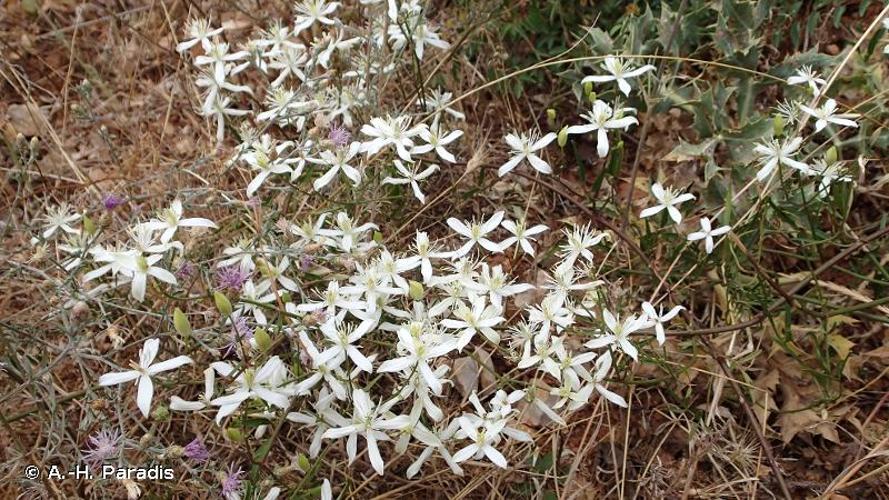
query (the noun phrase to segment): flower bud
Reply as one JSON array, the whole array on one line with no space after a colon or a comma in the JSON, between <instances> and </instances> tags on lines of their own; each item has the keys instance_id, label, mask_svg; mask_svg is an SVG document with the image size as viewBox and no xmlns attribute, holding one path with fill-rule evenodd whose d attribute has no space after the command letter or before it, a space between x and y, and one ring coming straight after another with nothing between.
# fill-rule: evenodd
<instances>
[{"instance_id":1,"label":"flower bud","mask_svg":"<svg viewBox=\"0 0 889 500\"><path fill-rule=\"evenodd\" d=\"M778 114L773 117L773 132L774 136L779 137L783 135L785 127L785 121L782 115Z\"/></svg>"},{"instance_id":2,"label":"flower bud","mask_svg":"<svg viewBox=\"0 0 889 500\"><path fill-rule=\"evenodd\" d=\"M373 236L373 241L378 244L381 244L383 241L383 234L379 231L374 231Z\"/></svg>"},{"instance_id":3,"label":"flower bud","mask_svg":"<svg viewBox=\"0 0 889 500\"><path fill-rule=\"evenodd\" d=\"M96 231L96 227L94 221L88 216L85 213L82 218L83 228L84 232L89 235L94 235Z\"/></svg>"},{"instance_id":4,"label":"flower bud","mask_svg":"<svg viewBox=\"0 0 889 500\"><path fill-rule=\"evenodd\" d=\"M410 298L417 301L422 300L425 294L424 288L422 284L413 280L409 280L409 294Z\"/></svg>"},{"instance_id":5,"label":"flower bud","mask_svg":"<svg viewBox=\"0 0 889 500\"><path fill-rule=\"evenodd\" d=\"M559 131L557 139L557 143L560 148L564 148L567 143L568 137L568 127L566 126Z\"/></svg>"},{"instance_id":6,"label":"flower bud","mask_svg":"<svg viewBox=\"0 0 889 500\"><path fill-rule=\"evenodd\" d=\"M307 472L311 468L311 464L307 456L301 453L299 453L297 457L297 464L303 473Z\"/></svg>"},{"instance_id":7,"label":"flower bud","mask_svg":"<svg viewBox=\"0 0 889 500\"><path fill-rule=\"evenodd\" d=\"M550 129L555 129L556 123L557 114L556 110L552 108L548 108L546 111L547 118L547 122Z\"/></svg>"},{"instance_id":8,"label":"flower bud","mask_svg":"<svg viewBox=\"0 0 889 500\"><path fill-rule=\"evenodd\" d=\"M262 328L257 328L254 332L254 338L258 346L263 352L267 352L271 347L272 342L270 337L266 330Z\"/></svg>"},{"instance_id":9,"label":"flower bud","mask_svg":"<svg viewBox=\"0 0 889 500\"><path fill-rule=\"evenodd\" d=\"M170 417L170 412L167 406L163 405L158 405L152 413L152 418L156 421L161 422L168 421Z\"/></svg>"},{"instance_id":10,"label":"flower bud","mask_svg":"<svg viewBox=\"0 0 889 500\"><path fill-rule=\"evenodd\" d=\"M825 162L829 165L837 162L838 158L838 151L835 146L831 146L825 153Z\"/></svg>"},{"instance_id":11,"label":"flower bud","mask_svg":"<svg viewBox=\"0 0 889 500\"><path fill-rule=\"evenodd\" d=\"M583 84L583 95L590 103L594 102L596 98L596 94L593 90L593 82L587 82Z\"/></svg>"},{"instance_id":12,"label":"flower bud","mask_svg":"<svg viewBox=\"0 0 889 500\"><path fill-rule=\"evenodd\" d=\"M232 314L232 306L229 300L225 295L218 291L214 291L214 299L215 305L217 309L223 316L227 317Z\"/></svg>"},{"instance_id":13,"label":"flower bud","mask_svg":"<svg viewBox=\"0 0 889 500\"><path fill-rule=\"evenodd\" d=\"M189 338L192 334L192 328L186 316L181 309L177 308L174 309L173 320L174 326L176 330L183 338Z\"/></svg>"},{"instance_id":14,"label":"flower bud","mask_svg":"<svg viewBox=\"0 0 889 500\"><path fill-rule=\"evenodd\" d=\"M225 431L226 437L231 441L235 442L239 442L243 441L244 437L242 432L238 429L233 427L228 427Z\"/></svg>"}]
</instances>

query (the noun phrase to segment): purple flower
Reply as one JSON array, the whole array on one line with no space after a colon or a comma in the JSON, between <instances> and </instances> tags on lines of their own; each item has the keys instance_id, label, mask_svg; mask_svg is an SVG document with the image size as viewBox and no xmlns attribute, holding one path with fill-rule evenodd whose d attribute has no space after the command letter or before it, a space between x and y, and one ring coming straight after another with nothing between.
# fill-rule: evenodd
<instances>
[{"instance_id":1,"label":"purple flower","mask_svg":"<svg viewBox=\"0 0 889 500\"><path fill-rule=\"evenodd\" d=\"M303 272L307 272L310 268L314 261L314 257L308 254L304 254L300 256L299 265L299 269Z\"/></svg>"},{"instance_id":2,"label":"purple flower","mask_svg":"<svg viewBox=\"0 0 889 500\"><path fill-rule=\"evenodd\" d=\"M112 211L127 202L126 198L117 195L113 193L106 193L102 199L102 203L104 207L107 211Z\"/></svg>"},{"instance_id":3,"label":"purple flower","mask_svg":"<svg viewBox=\"0 0 889 500\"><path fill-rule=\"evenodd\" d=\"M198 462L203 462L208 460L209 456L209 452L204 444L198 436L184 447L184 456Z\"/></svg>"},{"instance_id":4,"label":"purple flower","mask_svg":"<svg viewBox=\"0 0 889 500\"><path fill-rule=\"evenodd\" d=\"M180 266L174 274L178 279L187 280L193 277L197 270L196 265L189 261L183 261Z\"/></svg>"},{"instance_id":5,"label":"purple flower","mask_svg":"<svg viewBox=\"0 0 889 500\"><path fill-rule=\"evenodd\" d=\"M241 480L240 476L244 473L240 467L235 471L235 464L231 464L227 474L222 482L222 495L227 498L234 498L240 489L241 487Z\"/></svg>"},{"instance_id":6,"label":"purple flower","mask_svg":"<svg viewBox=\"0 0 889 500\"><path fill-rule=\"evenodd\" d=\"M94 465L98 465L107 460L116 456L120 450L119 448L121 437L120 431L116 430L103 430L89 437L89 447L82 452L86 461Z\"/></svg>"},{"instance_id":7,"label":"purple flower","mask_svg":"<svg viewBox=\"0 0 889 500\"><path fill-rule=\"evenodd\" d=\"M221 290L230 290L240 292L245 282L250 278L252 273L236 264L236 265L227 266L219 269L216 274L217 288Z\"/></svg>"},{"instance_id":8,"label":"purple flower","mask_svg":"<svg viewBox=\"0 0 889 500\"><path fill-rule=\"evenodd\" d=\"M333 142L335 146L342 147L348 145L351 139L351 135L349 131L345 129L345 127L335 125L330 128L328 139Z\"/></svg>"},{"instance_id":9,"label":"purple flower","mask_svg":"<svg viewBox=\"0 0 889 500\"><path fill-rule=\"evenodd\" d=\"M227 348L222 357L226 357L235 349L239 342L246 342L252 339L254 335L254 331L252 327L249 326L245 317L241 316L238 316L232 320L232 327L230 333L230 341L226 346Z\"/></svg>"}]
</instances>

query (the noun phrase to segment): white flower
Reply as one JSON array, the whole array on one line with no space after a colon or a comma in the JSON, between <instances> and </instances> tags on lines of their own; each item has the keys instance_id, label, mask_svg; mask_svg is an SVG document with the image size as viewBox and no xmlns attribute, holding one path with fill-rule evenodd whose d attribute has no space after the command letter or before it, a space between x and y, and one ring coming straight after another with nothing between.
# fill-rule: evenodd
<instances>
[{"instance_id":1,"label":"white flower","mask_svg":"<svg viewBox=\"0 0 889 500\"><path fill-rule=\"evenodd\" d=\"M433 275L433 269L430 258L444 258L449 256L449 254L441 252L432 247L427 232L417 231L413 248L416 255L405 258L412 267L411 269L419 265L421 269L421 274L425 283L429 283L432 279Z\"/></svg>"},{"instance_id":2,"label":"white flower","mask_svg":"<svg viewBox=\"0 0 889 500\"><path fill-rule=\"evenodd\" d=\"M512 157L498 169L498 175L501 177L510 172L524 160L527 160L534 169L542 173L547 174L552 173L552 167L534 153L544 148L557 138L557 134L551 132L538 139L536 133L532 131L525 134L517 135L514 133L507 134L504 138L505 142L509 145L512 150Z\"/></svg>"},{"instance_id":3,"label":"white flower","mask_svg":"<svg viewBox=\"0 0 889 500\"><path fill-rule=\"evenodd\" d=\"M465 120L465 114L456 110L451 107L451 103L453 95L451 92L443 92L440 88L436 88L426 95L422 99L418 99L416 104L429 112L439 112L443 111L458 120Z\"/></svg>"},{"instance_id":4,"label":"white flower","mask_svg":"<svg viewBox=\"0 0 889 500\"><path fill-rule=\"evenodd\" d=\"M462 330L458 332L457 349L462 352L463 348L472 340L476 333L481 333L486 339L495 344L499 343L501 336L492 328L499 325L506 320L501 316L502 310L494 305L486 305L485 296L470 295L469 300L472 307L460 304L453 314L458 319L445 319L441 321L441 325L446 328Z\"/></svg>"},{"instance_id":5,"label":"white flower","mask_svg":"<svg viewBox=\"0 0 889 500\"><path fill-rule=\"evenodd\" d=\"M530 228L526 227L526 221L523 219L516 222L509 220L503 220L500 225L513 235L500 242L501 249L504 250L516 243L529 255L534 256L535 252L531 242L536 241L532 236L545 232L549 228L541 223Z\"/></svg>"},{"instance_id":6,"label":"white flower","mask_svg":"<svg viewBox=\"0 0 889 500\"><path fill-rule=\"evenodd\" d=\"M812 70L811 66L806 65L798 69L795 75L792 76L787 79L787 84L790 85L807 84L811 89L814 95L817 96L820 94L820 85L825 85L826 81L818 76L818 74Z\"/></svg>"},{"instance_id":7,"label":"white flower","mask_svg":"<svg viewBox=\"0 0 889 500\"><path fill-rule=\"evenodd\" d=\"M273 356L257 371L252 368L245 369L234 379L237 386L236 390L231 394L214 399L209 403L220 407L216 417L216 422L220 423L222 419L234 412L245 401L252 398L260 399L271 405L285 410L290 403L288 394L280 386L287 376L287 368L278 356ZM211 365L220 374L227 377L236 372L234 367L225 362L216 362Z\"/></svg>"},{"instance_id":8,"label":"white flower","mask_svg":"<svg viewBox=\"0 0 889 500\"><path fill-rule=\"evenodd\" d=\"M320 330L333 345L320 353L316 361L323 364L332 361L338 365L348 356L361 371L373 372L372 362L353 344L362 338L369 330L368 325L363 323L357 327L348 325L343 321L346 311L342 311L337 315L331 317L321 325Z\"/></svg>"},{"instance_id":9,"label":"white flower","mask_svg":"<svg viewBox=\"0 0 889 500\"><path fill-rule=\"evenodd\" d=\"M585 119L590 123L582 125L575 125L567 127L566 132L569 134L585 134L593 131L597 131L597 152L599 157L602 158L608 154L609 149L609 145L607 133L608 129L628 129L630 125L638 124L638 120L634 117L630 116L623 116L624 113L635 111L633 108L626 108L620 109L616 112L607 104L600 100L596 100L591 111L580 116Z\"/></svg>"},{"instance_id":10,"label":"white flower","mask_svg":"<svg viewBox=\"0 0 889 500\"><path fill-rule=\"evenodd\" d=\"M420 129L419 135L427 144L414 147L410 152L412 155L425 153L434 150L439 157L450 163L455 163L456 159L453 154L446 150L445 146L451 143L463 135L463 131L457 130L445 134L436 117L436 119L431 127Z\"/></svg>"},{"instance_id":11,"label":"white flower","mask_svg":"<svg viewBox=\"0 0 889 500\"><path fill-rule=\"evenodd\" d=\"M821 198L828 194L830 186L837 182L851 182L852 178L845 169L841 162L835 162L828 164L822 159L818 159L813 166L813 174L821 177L817 194Z\"/></svg>"},{"instance_id":12,"label":"white flower","mask_svg":"<svg viewBox=\"0 0 889 500\"><path fill-rule=\"evenodd\" d=\"M212 29L210 25L210 21L206 19L194 19L189 22L188 31L188 36L191 38L177 44L176 50L181 53L186 51L198 43L201 43L202 48L205 52L210 50L212 46L211 38L223 31L223 28Z\"/></svg>"},{"instance_id":13,"label":"white flower","mask_svg":"<svg viewBox=\"0 0 889 500\"><path fill-rule=\"evenodd\" d=\"M289 141L277 145L268 134L264 134L260 141L254 142L249 150L243 153L240 158L258 172L247 186L246 194L249 199L271 174L292 174L290 164L299 161L286 158L287 151L293 144Z\"/></svg>"},{"instance_id":14,"label":"white flower","mask_svg":"<svg viewBox=\"0 0 889 500\"><path fill-rule=\"evenodd\" d=\"M221 143L224 139L225 121L225 116L243 116L250 113L250 111L236 109L231 107L231 99L217 94L211 106L202 108L201 115L208 117L216 116L216 136L217 142Z\"/></svg>"},{"instance_id":15,"label":"white flower","mask_svg":"<svg viewBox=\"0 0 889 500\"><path fill-rule=\"evenodd\" d=\"M402 162L397 159L393 161L396 169L402 176L401 178L393 177L387 177L381 182L384 184L401 185L409 183L413 191L414 195L421 203L425 204L425 195L420 189L418 182L427 178L439 169L438 165L431 165L418 174L416 171L413 163L410 171L404 166Z\"/></svg>"},{"instance_id":16,"label":"white flower","mask_svg":"<svg viewBox=\"0 0 889 500\"><path fill-rule=\"evenodd\" d=\"M657 340L659 345L663 345L665 341L665 333L663 324L673 319L684 307L680 305L674 307L666 313L663 312L663 306L659 310L655 310L654 305L647 301L642 304L643 311L649 320L655 323L654 324Z\"/></svg>"},{"instance_id":17,"label":"white flower","mask_svg":"<svg viewBox=\"0 0 889 500\"><path fill-rule=\"evenodd\" d=\"M496 308L501 308L503 298L521 293L535 288L534 286L526 283L521 283L515 284L510 281L508 276L503 272L501 264L491 267L486 263L482 263L481 272L479 276L478 282L465 282L466 289L472 290L478 293L488 294L491 302Z\"/></svg>"},{"instance_id":18,"label":"white flower","mask_svg":"<svg viewBox=\"0 0 889 500\"><path fill-rule=\"evenodd\" d=\"M159 213L159 217L151 220L144 224L153 230L164 230L160 237L161 242L166 243L170 241L179 227L196 227L217 228L216 224L211 220L204 218L182 218L183 212L182 202L176 198L171 204L169 208L164 210Z\"/></svg>"},{"instance_id":19,"label":"white flower","mask_svg":"<svg viewBox=\"0 0 889 500\"><path fill-rule=\"evenodd\" d=\"M583 78L581 83L593 82L602 83L612 81L616 81L621 92L628 96L631 90L631 86L627 81L627 79L639 76L649 71L656 69L653 65L645 65L639 68L631 69L621 58L610 56L605 58L602 64L602 68L610 74L606 75L594 75Z\"/></svg>"},{"instance_id":20,"label":"white flower","mask_svg":"<svg viewBox=\"0 0 889 500\"><path fill-rule=\"evenodd\" d=\"M383 147L389 145L394 146L399 157L405 161L412 162L410 150L414 147L413 137L419 134L424 126L420 125L414 127L410 126L411 120L410 116L401 116L394 118L388 116L385 118L375 117L371 119L370 123L362 126L361 132L372 138L369 142L363 143L361 150L369 155L378 153Z\"/></svg>"},{"instance_id":21,"label":"white flower","mask_svg":"<svg viewBox=\"0 0 889 500\"><path fill-rule=\"evenodd\" d=\"M458 258L467 254L477 244L489 251L495 253L501 253L501 245L492 241L485 237L500 225L504 215L504 211L497 211L486 221L482 222L472 221L473 222L466 221L462 222L457 219L452 217L447 219L447 224L458 234L468 240L461 247L452 253L452 257Z\"/></svg>"},{"instance_id":22,"label":"white flower","mask_svg":"<svg viewBox=\"0 0 889 500\"><path fill-rule=\"evenodd\" d=\"M619 395L607 389L602 383L609 375L612 363L611 352L606 352L596 359L596 370L593 379L595 390L609 401L617 405L625 408L628 406L626 400Z\"/></svg>"},{"instance_id":23,"label":"white flower","mask_svg":"<svg viewBox=\"0 0 889 500\"><path fill-rule=\"evenodd\" d=\"M682 218L681 214L675 206L684 202L695 199L695 196L689 193L680 194L676 191L670 188L664 188L660 183L654 183L651 187L651 192L659 204L645 209L640 213L640 218L645 218L656 214L666 209L671 219L677 224L681 223Z\"/></svg>"},{"instance_id":24,"label":"white flower","mask_svg":"<svg viewBox=\"0 0 889 500\"><path fill-rule=\"evenodd\" d=\"M60 229L66 233L71 234L75 234L79 231L69 225L80 220L81 215L76 213L71 213L69 207L65 202L55 207L48 209L44 217L46 221L46 228L42 234L44 239L48 239Z\"/></svg>"},{"instance_id":25,"label":"white flower","mask_svg":"<svg viewBox=\"0 0 889 500\"><path fill-rule=\"evenodd\" d=\"M764 181L774 170L780 164L784 164L800 171L806 174L810 173L810 167L805 163L795 160L790 157L798 150L802 143L802 138L797 137L792 139L787 140L782 143L774 139L756 145L753 151L760 155L760 161L764 163L756 175L757 180Z\"/></svg>"},{"instance_id":26,"label":"white flower","mask_svg":"<svg viewBox=\"0 0 889 500\"><path fill-rule=\"evenodd\" d=\"M567 238L566 245L560 248L559 256L569 265L573 265L578 257L582 257L588 262L592 262L594 256L589 249L598 244L607 236L607 233L601 232L591 228L589 224L582 226L573 226L570 230L565 227L562 231Z\"/></svg>"},{"instance_id":27,"label":"white flower","mask_svg":"<svg viewBox=\"0 0 889 500\"><path fill-rule=\"evenodd\" d=\"M159 349L159 339L153 338L146 340L139 352L139 364L131 363L133 370L122 372L113 372L102 375L99 379L99 386L107 386L121 384L138 379L137 405L144 417L148 417L150 410L154 389L151 377L165 371L173 370L183 365L194 362L191 358L183 355L158 363L153 363Z\"/></svg>"},{"instance_id":28,"label":"white flower","mask_svg":"<svg viewBox=\"0 0 889 500\"><path fill-rule=\"evenodd\" d=\"M123 273L131 277L131 296L138 301L142 302L145 296L148 276L151 276L159 280L169 284L176 284L177 280L173 274L163 268L153 265L162 259L163 255L154 254L146 257L142 256L136 257L133 262L127 262L132 266L123 269Z\"/></svg>"},{"instance_id":29,"label":"white flower","mask_svg":"<svg viewBox=\"0 0 889 500\"><path fill-rule=\"evenodd\" d=\"M340 239L340 247L347 253L351 252L353 248L359 241L362 233L373 229L374 230L378 229L378 225L371 223L367 223L356 226L353 220L344 212L338 212L335 219L337 225L336 229L323 229L317 230L317 235Z\"/></svg>"},{"instance_id":30,"label":"white flower","mask_svg":"<svg viewBox=\"0 0 889 500\"><path fill-rule=\"evenodd\" d=\"M174 411L198 411L206 408L209 404L215 390L215 371L211 366L204 370L205 384L205 390L198 401L186 401L175 395L171 397L169 408Z\"/></svg>"},{"instance_id":31,"label":"white flower","mask_svg":"<svg viewBox=\"0 0 889 500\"><path fill-rule=\"evenodd\" d=\"M313 182L313 186L316 191L319 191L326 186L333 180L337 173L341 171L352 181L353 185L358 186L361 181L361 175L360 171L348 164L358 153L362 143L356 141L351 143L347 148L338 148L335 153L328 150L320 152L320 159L309 159L308 162L329 166L328 170L320 177Z\"/></svg>"},{"instance_id":32,"label":"white flower","mask_svg":"<svg viewBox=\"0 0 889 500\"><path fill-rule=\"evenodd\" d=\"M802 104L798 107L808 114L816 118L815 131L817 133L827 126L828 123L849 127L857 128L858 124L851 119L858 117L858 114L852 113L839 114L835 113L837 106L835 99L828 99L821 108L814 109Z\"/></svg>"},{"instance_id":33,"label":"white flower","mask_svg":"<svg viewBox=\"0 0 889 500\"><path fill-rule=\"evenodd\" d=\"M389 436L385 434L382 430L395 430L403 427L409 423L409 416L401 415L389 419L383 416L389 409L386 404L377 406L373 404L368 394L363 389L355 389L352 393L352 400L354 407L352 417L352 423L348 425L329 429L322 436L327 439L336 439L344 437L349 437L346 446L350 465L357 456L357 435L362 435L366 438L368 456L374 469L379 475L383 475L385 465L379 451L377 441L382 440L390 440ZM391 400L390 407L396 400Z\"/></svg>"},{"instance_id":34,"label":"white flower","mask_svg":"<svg viewBox=\"0 0 889 500\"><path fill-rule=\"evenodd\" d=\"M306 82L306 77L304 69L308 61L308 55L304 46L300 45L294 46L285 46L282 51L274 54L267 66L269 69L278 70L280 74L269 84L273 88L278 87L284 83L286 79L292 75L302 82Z\"/></svg>"},{"instance_id":35,"label":"white flower","mask_svg":"<svg viewBox=\"0 0 889 500\"><path fill-rule=\"evenodd\" d=\"M611 333L599 336L583 345L592 349L615 345L635 361L638 361L638 351L629 340L629 335L638 330L645 327L647 323L647 318L643 317L629 316L621 323L619 318L614 316L609 310L603 308L602 313L603 319L608 329Z\"/></svg>"},{"instance_id":36,"label":"white flower","mask_svg":"<svg viewBox=\"0 0 889 500\"><path fill-rule=\"evenodd\" d=\"M474 456L478 458L485 456L493 463L501 468L507 468L507 463L506 458L497 450L493 447L494 441L505 426L505 421L501 420L494 422L487 422L481 419L475 420L464 417L459 417L461 429L467 439L473 440L473 443L456 452L453 457L454 461L458 463L462 462Z\"/></svg>"},{"instance_id":37,"label":"white flower","mask_svg":"<svg viewBox=\"0 0 889 500\"><path fill-rule=\"evenodd\" d=\"M406 351L405 356L391 359L384 362L378 368L377 372L397 372L416 368L420 375L435 394L441 394L442 383L429 366L429 362L435 358L443 356L457 348L456 339L450 338L436 339L434 335L422 333L423 328L422 323L413 322L408 326L403 326L397 330L399 348ZM419 332L415 337L414 332Z\"/></svg>"},{"instance_id":38,"label":"white flower","mask_svg":"<svg viewBox=\"0 0 889 500\"><path fill-rule=\"evenodd\" d=\"M714 247L714 243L713 238L727 233L731 230L731 227L727 225L714 229L711 228L711 220L707 217L701 217L700 222L701 230L688 235L688 241L695 241L703 239L705 240L705 249L707 254L711 253Z\"/></svg>"},{"instance_id":39,"label":"white flower","mask_svg":"<svg viewBox=\"0 0 889 500\"><path fill-rule=\"evenodd\" d=\"M334 20L328 17L331 14L339 7L340 2L332 2L328 3L327 0L306 0L295 5L295 9L297 14L293 31L293 36L297 35L317 22L328 25L334 25Z\"/></svg>"}]
</instances>

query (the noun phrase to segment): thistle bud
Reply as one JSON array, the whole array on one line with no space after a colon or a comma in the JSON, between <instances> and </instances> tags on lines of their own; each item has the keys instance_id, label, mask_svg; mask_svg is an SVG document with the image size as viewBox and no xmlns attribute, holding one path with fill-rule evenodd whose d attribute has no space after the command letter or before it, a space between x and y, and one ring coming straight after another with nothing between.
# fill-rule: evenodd
<instances>
[{"instance_id":1,"label":"thistle bud","mask_svg":"<svg viewBox=\"0 0 889 500\"><path fill-rule=\"evenodd\" d=\"M218 291L214 291L214 299L215 305L217 309L223 316L227 317L232 314L232 306L229 300L225 295Z\"/></svg>"},{"instance_id":2,"label":"thistle bud","mask_svg":"<svg viewBox=\"0 0 889 500\"><path fill-rule=\"evenodd\" d=\"M829 165L837 162L838 158L838 151L835 146L831 146L825 153L825 162Z\"/></svg>"},{"instance_id":3,"label":"thistle bud","mask_svg":"<svg viewBox=\"0 0 889 500\"><path fill-rule=\"evenodd\" d=\"M186 316L181 309L177 307L174 311L173 318L174 327L176 330L182 337L187 338L192 335L192 328Z\"/></svg>"},{"instance_id":4,"label":"thistle bud","mask_svg":"<svg viewBox=\"0 0 889 500\"><path fill-rule=\"evenodd\" d=\"M270 337L266 330L262 328L257 328L254 332L254 338L258 346L263 352L267 352L271 347L272 342Z\"/></svg>"},{"instance_id":5,"label":"thistle bud","mask_svg":"<svg viewBox=\"0 0 889 500\"><path fill-rule=\"evenodd\" d=\"M782 115L779 114L774 116L773 121L773 132L774 136L779 137L783 135L785 127L785 121Z\"/></svg>"},{"instance_id":6,"label":"thistle bud","mask_svg":"<svg viewBox=\"0 0 889 500\"><path fill-rule=\"evenodd\" d=\"M556 129L556 122L557 114L556 110L552 108L548 108L546 111L547 119L547 123L550 129Z\"/></svg>"},{"instance_id":7,"label":"thistle bud","mask_svg":"<svg viewBox=\"0 0 889 500\"><path fill-rule=\"evenodd\" d=\"M558 134L557 141L558 147L563 148L567 144L568 136L568 127L566 126L561 129Z\"/></svg>"},{"instance_id":8,"label":"thistle bud","mask_svg":"<svg viewBox=\"0 0 889 500\"><path fill-rule=\"evenodd\" d=\"M409 280L409 294L410 298L416 301L422 300L425 294L424 288L422 284L413 280Z\"/></svg>"}]
</instances>

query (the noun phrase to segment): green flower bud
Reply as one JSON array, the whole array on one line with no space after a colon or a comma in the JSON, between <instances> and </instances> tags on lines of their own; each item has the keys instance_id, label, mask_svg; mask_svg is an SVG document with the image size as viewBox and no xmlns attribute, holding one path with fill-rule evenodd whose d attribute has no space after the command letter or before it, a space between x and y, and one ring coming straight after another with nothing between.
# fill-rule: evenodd
<instances>
[{"instance_id":1,"label":"green flower bud","mask_svg":"<svg viewBox=\"0 0 889 500\"><path fill-rule=\"evenodd\" d=\"M263 352L267 352L271 347L272 342L270 337L266 330L262 328L257 328L254 333L254 338L256 342L259 347Z\"/></svg>"},{"instance_id":2,"label":"green flower bud","mask_svg":"<svg viewBox=\"0 0 889 500\"><path fill-rule=\"evenodd\" d=\"M595 101L596 95L593 89L593 82L587 82L583 84L583 94L586 99L591 103Z\"/></svg>"},{"instance_id":3,"label":"green flower bud","mask_svg":"<svg viewBox=\"0 0 889 500\"><path fill-rule=\"evenodd\" d=\"M182 337L186 338L192 336L192 328L186 316L181 309L177 308L174 309L173 320L174 326L176 330Z\"/></svg>"},{"instance_id":4,"label":"green flower bud","mask_svg":"<svg viewBox=\"0 0 889 500\"><path fill-rule=\"evenodd\" d=\"M417 301L422 300L425 294L424 288L422 284L413 280L409 280L409 295L412 299Z\"/></svg>"},{"instance_id":5,"label":"green flower bud","mask_svg":"<svg viewBox=\"0 0 889 500\"><path fill-rule=\"evenodd\" d=\"M557 139L557 143L560 148L564 148L567 143L568 137L568 127L566 126L561 129L558 134Z\"/></svg>"},{"instance_id":6,"label":"green flower bud","mask_svg":"<svg viewBox=\"0 0 889 500\"><path fill-rule=\"evenodd\" d=\"M556 123L557 114L556 110L552 108L548 108L546 111L547 117L547 122L550 129L555 129Z\"/></svg>"},{"instance_id":7,"label":"green flower bud","mask_svg":"<svg viewBox=\"0 0 889 500\"><path fill-rule=\"evenodd\" d=\"M242 432L238 429L233 427L227 427L225 433L227 438L231 441L235 442L239 442L243 441L244 437Z\"/></svg>"},{"instance_id":8,"label":"green flower bud","mask_svg":"<svg viewBox=\"0 0 889 500\"><path fill-rule=\"evenodd\" d=\"M379 244L383 243L383 235L382 233L378 231L374 231L373 234L373 241Z\"/></svg>"},{"instance_id":9,"label":"green flower bud","mask_svg":"<svg viewBox=\"0 0 889 500\"><path fill-rule=\"evenodd\" d=\"M773 132L776 137L779 137L783 135L785 127L785 121L782 115L779 114L774 116L773 121Z\"/></svg>"},{"instance_id":10,"label":"green flower bud","mask_svg":"<svg viewBox=\"0 0 889 500\"><path fill-rule=\"evenodd\" d=\"M838 158L838 151L835 146L831 146L825 153L825 162L829 165L837 162Z\"/></svg>"},{"instance_id":11,"label":"green flower bud","mask_svg":"<svg viewBox=\"0 0 889 500\"><path fill-rule=\"evenodd\" d=\"M155 421L162 422L169 420L170 414L168 407L164 405L159 405L152 413L152 417Z\"/></svg>"},{"instance_id":12,"label":"green flower bud","mask_svg":"<svg viewBox=\"0 0 889 500\"><path fill-rule=\"evenodd\" d=\"M301 471L305 473L307 471L311 468L311 464L307 456L301 453L299 453L297 457L297 464Z\"/></svg>"},{"instance_id":13,"label":"green flower bud","mask_svg":"<svg viewBox=\"0 0 889 500\"><path fill-rule=\"evenodd\" d=\"M84 232L89 235L94 235L96 231L96 227L94 221L88 216L85 213L82 218L83 228Z\"/></svg>"},{"instance_id":14,"label":"green flower bud","mask_svg":"<svg viewBox=\"0 0 889 500\"><path fill-rule=\"evenodd\" d=\"M292 301L292 296L289 291L284 291L280 296L283 303L293 302Z\"/></svg>"},{"instance_id":15,"label":"green flower bud","mask_svg":"<svg viewBox=\"0 0 889 500\"><path fill-rule=\"evenodd\" d=\"M219 291L214 291L214 301L217 309L223 316L227 317L232 314L232 307L231 303L227 297Z\"/></svg>"}]
</instances>

